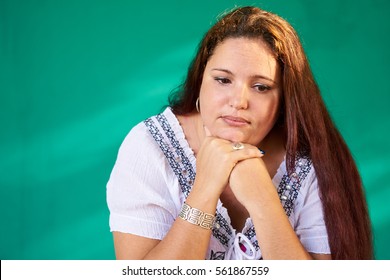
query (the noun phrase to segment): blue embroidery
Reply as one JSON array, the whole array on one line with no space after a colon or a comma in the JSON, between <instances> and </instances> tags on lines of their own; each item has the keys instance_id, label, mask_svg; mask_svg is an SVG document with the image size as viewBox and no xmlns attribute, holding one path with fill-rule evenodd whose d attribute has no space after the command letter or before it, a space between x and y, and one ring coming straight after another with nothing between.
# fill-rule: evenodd
<instances>
[{"instance_id":1,"label":"blue embroidery","mask_svg":"<svg viewBox=\"0 0 390 280\"><path fill-rule=\"evenodd\" d=\"M298 196L298 192L301 187L301 183L302 183L309 173L312 167L311 160L306 156L299 156L295 162L295 171L289 177L287 173L283 176L279 185L278 190L279 197L287 216L290 216L293 211L294 202Z\"/></svg>"},{"instance_id":2,"label":"blue embroidery","mask_svg":"<svg viewBox=\"0 0 390 280\"><path fill-rule=\"evenodd\" d=\"M194 182L196 172L195 172L193 167L176 137L175 133L174 132L171 128L168 121L164 115L160 114L156 116L156 118L166 134L174 150L178 156L176 159L181 163L182 172L186 177L187 180L185 184L186 184L186 191L185 196L187 197L192 186Z\"/></svg>"},{"instance_id":3,"label":"blue embroidery","mask_svg":"<svg viewBox=\"0 0 390 280\"><path fill-rule=\"evenodd\" d=\"M168 161L173 171L177 177L183 194L187 197L190 192L195 179L196 172L195 172L193 167L176 137L176 136L164 114L160 114L155 117L165 134L166 138L163 135L158 128L152 117L144 121L144 123L156 142L157 142ZM219 228L214 227L212 231L214 236L225 246L228 247L229 241L232 237L233 234L231 228L224 217L217 211L216 214L216 222L219 226Z\"/></svg>"},{"instance_id":4,"label":"blue embroidery","mask_svg":"<svg viewBox=\"0 0 390 280\"><path fill-rule=\"evenodd\" d=\"M212 249L211 251L210 260L224 260L225 258L225 256L226 252L214 252Z\"/></svg>"},{"instance_id":5,"label":"blue embroidery","mask_svg":"<svg viewBox=\"0 0 390 280\"><path fill-rule=\"evenodd\" d=\"M214 226L213 231L212 229L213 234L221 243L222 244L227 247L229 246L229 241L233 235L233 233L230 226L224 217L217 211L215 216L216 218L215 224L219 226Z\"/></svg>"},{"instance_id":6,"label":"blue embroidery","mask_svg":"<svg viewBox=\"0 0 390 280\"><path fill-rule=\"evenodd\" d=\"M168 121L163 113L143 121L154 139L158 144L167 159L170 166L177 177L183 194L187 197L190 192L195 179L196 173L191 163L186 155ZM308 157L302 156L297 158L296 163L295 172L290 175L286 174L284 175L277 189L279 197L287 216L290 216L293 211L295 201L298 196L298 192L301 186L301 182L306 178L312 167L311 161ZM213 235L227 248L233 235L231 227L223 216L217 210L216 215L216 226L212 230ZM252 243L257 252L260 249L253 224L245 234ZM165 135L163 135L154 120L155 117ZM219 253L218 258L223 257Z\"/></svg>"},{"instance_id":7,"label":"blue embroidery","mask_svg":"<svg viewBox=\"0 0 390 280\"><path fill-rule=\"evenodd\" d=\"M189 179L188 176L188 171L182 168L178 162L177 158L171 150L170 147L165 140L163 136L158 129L151 118L147 119L144 122L152 136L159 145L162 151L167 159L169 164L178 178L181 189L185 196L187 197L189 193L191 188L188 184Z\"/></svg>"},{"instance_id":8,"label":"blue embroidery","mask_svg":"<svg viewBox=\"0 0 390 280\"><path fill-rule=\"evenodd\" d=\"M257 242L255 230L253 225L248 229L250 230L247 230L244 234L252 243L252 244L256 250L257 252L260 248L258 244L258 240Z\"/></svg>"}]
</instances>

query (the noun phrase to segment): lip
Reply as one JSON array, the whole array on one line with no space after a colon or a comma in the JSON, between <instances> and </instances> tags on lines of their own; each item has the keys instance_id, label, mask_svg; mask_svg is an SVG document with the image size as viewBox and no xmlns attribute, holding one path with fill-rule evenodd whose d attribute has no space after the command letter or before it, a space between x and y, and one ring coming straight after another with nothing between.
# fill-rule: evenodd
<instances>
[{"instance_id":1,"label":"lip","mask_svg":"<svg viewBox=\"0 0 390 280\"><path fill-rule=\"evenodd\" d=\"M247 120L243 118L235 116L228 115L224 115L220 117L224 120L223 121L232 126L244 126L249 124L251 123Z\"/></svg>"}]
</instances>

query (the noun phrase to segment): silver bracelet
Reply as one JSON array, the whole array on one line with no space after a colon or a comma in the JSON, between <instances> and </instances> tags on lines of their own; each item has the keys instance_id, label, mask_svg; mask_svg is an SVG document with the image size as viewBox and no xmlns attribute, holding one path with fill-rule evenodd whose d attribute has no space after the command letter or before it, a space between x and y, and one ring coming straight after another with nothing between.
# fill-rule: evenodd
<instances>
[{"instance_id":1,"label":"silver bracelet","mask_svg":"<svg viewBox=\"0 0 390 280\"><path fill-rule=\"evenodd\" d=\"M186 221L187 221L192 224L200 226L201 228L208 229L212 229L214 224L215 218L215 216L211 214L205 213L199 209L193 208L186 203L184 203L180 212L179 217Z\"/></svg>"}]
</instances>

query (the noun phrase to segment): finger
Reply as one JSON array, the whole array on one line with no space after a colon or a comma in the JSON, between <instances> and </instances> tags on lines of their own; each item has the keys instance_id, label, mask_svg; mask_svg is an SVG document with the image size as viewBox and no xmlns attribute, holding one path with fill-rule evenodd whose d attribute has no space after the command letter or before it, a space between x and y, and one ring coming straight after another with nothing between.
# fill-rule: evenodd
<instances>
[{"instance_id":1,"label":"finger","mask_svg":"<svg viewBox=\"0 0 390 280\"><path fill-rule=\"evenodd\" d=\"M237 143L231 145L233 146L231 147L232 151L232 155L236 163L243 160L251 158L260 158L264 156L264 155L263 151L254 146L247 144L243 144L242 143L243 147L239 149L234 145Z\"/></svg>"}]
</instances>

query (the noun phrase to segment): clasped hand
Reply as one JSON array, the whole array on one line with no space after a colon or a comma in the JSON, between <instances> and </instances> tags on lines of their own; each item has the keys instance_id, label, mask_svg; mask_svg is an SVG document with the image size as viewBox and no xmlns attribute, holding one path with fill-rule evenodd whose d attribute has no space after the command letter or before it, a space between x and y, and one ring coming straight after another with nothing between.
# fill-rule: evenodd
<instances>
[{"instance_id":1,"label":"clasped hand","mask_svg":"<svg viewBox=\"0 0 390 280\"><path fill-rule=\"evenodd\" d=\"M268 182L272 181L270 177L263 160L261 158L263 155L256 146L248 144L244 144L244 148L237 150L233 149L233 143L227 140L211 136L206 136L201 146L197 156L197 173L194 188L196 185L197 191L205 192L212 198L218 199L226 187L229 185L236 198L244 207L260 194L262 181Z\"/></svg>"}]
</instances>

